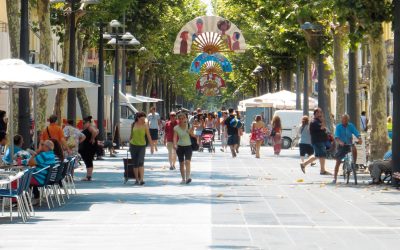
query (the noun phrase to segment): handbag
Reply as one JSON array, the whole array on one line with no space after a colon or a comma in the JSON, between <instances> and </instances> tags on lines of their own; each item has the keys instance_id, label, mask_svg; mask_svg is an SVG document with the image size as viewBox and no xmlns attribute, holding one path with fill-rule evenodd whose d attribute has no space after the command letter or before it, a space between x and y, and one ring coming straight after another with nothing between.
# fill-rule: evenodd
<instances>
[{"instance_id":1,"label":"handbag","mask_svg":"<svg viewBox=\"0 0 400 250\"><path fill-rule=\"evenodd\" d=\"M199 146L197 142L197 138L195 138L191 136L190 135L191 142L191 146L193 151L197 151L199 150Z\"/></svg>"}]
</instances>

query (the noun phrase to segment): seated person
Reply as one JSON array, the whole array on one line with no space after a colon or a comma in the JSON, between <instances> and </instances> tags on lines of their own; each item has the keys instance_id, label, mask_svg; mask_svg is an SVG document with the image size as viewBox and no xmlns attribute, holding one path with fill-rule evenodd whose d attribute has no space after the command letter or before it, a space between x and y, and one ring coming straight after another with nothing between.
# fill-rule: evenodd
<instances>
[{"instance_id":1,"label":"seated person","mask_svg":"<svg viewBox=\"0 0 400 250\"><path fill-rule=\"evenodd\" d=\"M20 135L15 135L14 138L14 154L16 154L21 151L22 151L22 146L24 142L22 136ZM2 161L6 164L12 164L13 162L13 160L11 156L11 151L9 146L6 151L4 157L3 155Z\"/></svg>"},{"instance_id":2,"label":"seated person","mask_svg":"<svg viewBox=\"0 0 400 250\"><path fill-rule=\"evenodd\" d=\"M1 148L2 150L5 145L6 147L7 141L7 135L5 131L0 131L0 150ZM0 153L0 155L3 151L1 150Z\"/></svg>"},{"instance_id":3,"label":"seated person","mask_svg":"<svg viewBox=\"0 0 400 250\"><path fill-rule=\"evenodd\" d=\"M34 188L33 191L35 200L39 198L39 192L36 186L43 185L46 179L48 172L45 168L51 165L55 165L59 163L62 159L58 158L62 156L62 151L61 146L57 143L59 151L61 151L61 155L56 156L55 151L55 145L53 141L49 140L44 140L46 141L41 142L38 151L34 153L28 162L29 167L35 167L34 174L31 180L31 184Z\"/></svg>"},{"instance_id":4,"label":"seated person","mask_svg":"<svg viewBox=\"0 0 400 250\"><path fill-rule=\"evenodd\" d=\"M377 160L373 162L369 165L369 169L372 180L371 184L378 184L382 183L381 176L382 173L391 172L392 170L392 151L388 151L384 156L383 160Z\"/></svg>"}]
</instances>

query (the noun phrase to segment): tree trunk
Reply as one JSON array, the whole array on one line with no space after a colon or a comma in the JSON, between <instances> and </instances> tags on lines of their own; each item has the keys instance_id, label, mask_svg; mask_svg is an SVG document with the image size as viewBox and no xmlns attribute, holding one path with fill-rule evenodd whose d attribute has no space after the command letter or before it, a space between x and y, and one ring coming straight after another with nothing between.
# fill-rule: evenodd
<instances>
[{"instance_id":1,"label":"tree trunk","mask_svg":"<svg viewBox=\"0 0 400 250\"><path fill-rule=\"evenodd\" d=\"M78 60L77 64L77 76L81 78L83 78L83 71L85 63L85 59L87 51L89 47L89 43L90 35L88 31L86 31L84 37L77 35L78 41L77 46L78 50L78 54L77 56ZM83 118L87 117L91 115L91 112L89 102L86 93L85 89L81 88L77 89L77 96L78 102L80 106L82 118Z\"/></svg>"},{"instance_id":2,"label":"tree trunk","mask_svg":"<svg viewBox=\"0 0 400 250\"><path fill-rule=\"evenodd\" d=\"M376 37L369 36L369 40L371 57L371 82L370 86L371 100L371 122L372 128L370 137L370 147L372 160L382 159L388 148L388 139L386 121L387 118L386 113L386 98L387 82L386 78L387 74L387 61L385 48L382 34Z\"/></svg>"},{"instance_id":3,"label":"tree trunk","mask_svg":"<svg viewBox=\"0 0 400 250\"><path fill-rule=\"evenodd\" d=\"M50 65L51 49L52 36L51 36L50 13L50 5L49 0L38 0L37 5L37 10L39 23L40 35L40 48L39 61L40 63L48 66ZM48 94L47 90L43 89L38 91L38 98L36 110L37 113L36 130L41 130L45 127L46 123L46 113Z\"/></svg>"},{"instance_id":4,"label":"tree trunk","mask_svg":"<svg viewBox=\"0 0 400 250\"><path fill-rule=\"evenodd\" d=\"M66 74L68 74L69 68L68 64L69 56L69 48L70 44L69 33L69 18L67 15L65 18L65 29L63 41L63 57L62 72ZM59 119L58 118L58 123L61 124L64 111L65 107L65 102L67 95L67 89L58 89L57 91L54 109L53 114L57 115Z\"/></svg>"},{"instance_id":5,"label":"tree trunk","mask_svg":"<svg viewBox=\"0 0 400 250\"><path fill-rule=\"evenodd\" d=\"M20 8L19 1L11 0L7 0L6 3L7 12L9 37L11 53L12 58L19 58L20 30ZM19 100L18 95L19 90L14 90L13 93L14 97L13 102L13 117L10 117L10 121L12 118L14 131L18 131L18 109L19 111L18 104Z\"/></svg>"},{"instance_id":6,"label":"tree trunk","mask_svg":"<svg viewBox=\"0 0 400 250\"><path fill-rule=\"evenodd\" d=\"M288 69L283 69L285 70L280 71L281 79L282 79L281 83L282 82L281 86L283 90L292 91L293 83L293 76L292 71Z\"/></svg>"},{"instance_id":7,"label":"tree trunk","mask_svg":"<svg viewBox=\"0 0 400 250\"><path fill-rule=\"evenodd\" d=\"M333 43L334 53L333 57L334 61L335 76L336 84L336 94L337 92L336 101L336 120L339 122L341 115L345 113L345 94L344 90L345 86L344 65L344 50L343 46L344 40L344 36L342 32L337 32L333 31Z\"/></svg>"}]
</instances>

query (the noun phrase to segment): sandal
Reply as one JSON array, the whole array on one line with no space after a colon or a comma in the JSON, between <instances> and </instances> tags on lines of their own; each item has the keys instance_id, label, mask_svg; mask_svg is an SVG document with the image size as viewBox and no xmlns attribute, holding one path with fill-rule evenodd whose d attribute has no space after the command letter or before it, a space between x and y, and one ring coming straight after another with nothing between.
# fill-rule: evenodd
<instances>
[{"instance_id":1,"label":"sandal","mask_svg":"<svg viewBox=\"0 0 400 250\"><path fill-rule=\"evenodd\" d=\"M327 171L322 171L324 172L320 172L320 175L333 175L331 173Z\"/></svg>"},{"instance_id":2,"label":"sandal","mask_svg":"<svg viewBox=\"0 0 400 250\"><path fill-rule=\"evenodd\" d=\"M89 181L87 182L92 181L92 177L91 176L87 176L80 181Z\"/></svg>"},{"instance_id":3,"label":"sandal","mask_svg":"<svg viewBox=\"0 0 400 250\"><path fill-rule=\"evenodd\" d=\"M305 167L303 163L300 164L301 170L305 175Z\"/></svg>"}]
</instances>

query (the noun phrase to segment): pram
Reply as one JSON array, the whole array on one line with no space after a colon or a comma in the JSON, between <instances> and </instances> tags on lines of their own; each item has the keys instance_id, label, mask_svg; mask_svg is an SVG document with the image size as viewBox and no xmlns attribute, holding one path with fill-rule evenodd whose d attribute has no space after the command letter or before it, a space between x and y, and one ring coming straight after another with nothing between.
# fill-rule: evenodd
<instances>
[{"instance_id":1,"label":"pram","mask_svg":"<svg viewBox=\"0 0 400 250\"><path fill-rule=\"evenodd\" d=\"M213 129L212 129L207 128L203 129L200 140L201 143L200 144L199 152L203 152L204 150L204 148L208 148L209 153L210 152L214 152L215 153L214 139L215 135L215 130Z\"/></svg>"}]
</instances>

